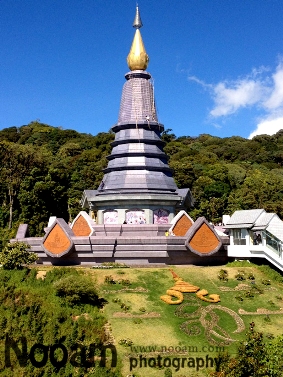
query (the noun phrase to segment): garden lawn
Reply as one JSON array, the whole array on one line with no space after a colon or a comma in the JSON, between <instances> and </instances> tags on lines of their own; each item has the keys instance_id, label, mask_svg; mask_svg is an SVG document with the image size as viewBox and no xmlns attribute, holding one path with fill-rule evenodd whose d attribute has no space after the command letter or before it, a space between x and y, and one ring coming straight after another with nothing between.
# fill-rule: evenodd
<instances>
[{"instance_id":1,"label":"garden lawn","mask_svg":"<svg viewBox=\"0 0 283 377\"><path fill-rule=\"evenodd\" d=\"M186 282L207 290L209 294L219 294L221 302L212 304L201 300L193 293L184 293L184 302L179 305L168 305L159 298L175 284L169 268L136 268L124 269L121 276L120 269L104 270L97 270L92 273L100 284L100 293L107 299L108 303L104 310L112 329L119 356L123 361L123 371L126 375L130 373L130 357L138 359L140 354L147 358L156 358L159 354L163 357L179 358L216 357L219 351L226 350L231 354L235 354L240 341L245 339L245 335L250 323L254 321L257 331L262 331L266 337L282 334L282 314L271 314L283 307L283 302L281 296L283 284L271 279L269 286L262 283L270 278L255 265L249 267L223 267L228 273L228 282L220 281L218 275L221 267L173 267L174 272ZM171 366L173 376L206 376L209 370L201 367L197 374L196 369L192 366L181 368L177 371ZM131 371L142 377L164 377L164 369L145 367L143 362L143 367ZM111 275L116 284L105 284L106 275ZM268 314L256 314L259 308L266 310ZM131 284L126 286L121 283L121 279L127 279ZM244 281L235 279L239 274L243 276ZM249 314L239 314L240 309ZM124 304L126 309L120 308Z\"/></svg>"},{"instance_id":2,"label":"garden lawn","mask_svg":"<svg viewBox=\"0 0 283 377\"><path fill-rule=\"evenodd\" d=\"M1 291L0 321L1 335L1 354L4 355L3 343L6 332L16 339L23 335L27 337L29 347L35 343L51 344L63 342L69 349L74 342L88 344L104 339L112 341L117 349L118 359L118 366L113 372L120 377L119 370L121 365L122 376L133 375L137 377L164 377L166 369L169 365L174 377L208 377L218 353L225 350L234 355L241 341L245 340L251 322L255 322L255 330L263 333L265 341L282 334L283 276L266 266L246 265L237 262L226 266L204 267L125 268L96 269L87 267L71 268L38 267L29 271L15 271L7 272L0 270L2 284ZM184 281L205 290L210 294L220 295L221 302L215 303L206 302L197 297L195 293L183 293L184 301L178 305L169 305L159 298L175 285L170 268ZM9 371L0 359L0 376L12 376L14 372L21 376L69 375L75 371L69 362L57 372L48 361L44 368L21 368L17 365L16 369ZM228 281L220 280L218 276L222 268L228 273ZM87 371L89 376L102 376L104 371ZM101 305L95 305L96 296L92 294L97 291ZM82 289L80 302L75 302L77 293ZM95 303L87 302L91 296ZM76 286L76 293L71 291ZM106 377L113 376L107 372ZM82 282L79 288L78 281Z\"/></svg>"}]
</instances>

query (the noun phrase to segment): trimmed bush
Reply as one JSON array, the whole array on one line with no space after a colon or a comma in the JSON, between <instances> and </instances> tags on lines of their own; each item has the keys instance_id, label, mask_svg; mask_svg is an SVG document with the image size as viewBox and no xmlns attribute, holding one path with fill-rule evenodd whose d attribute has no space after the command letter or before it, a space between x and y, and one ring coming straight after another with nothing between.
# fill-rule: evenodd
<instances>
[{"instance_id":1,"label":"trimmed bush","mask_svg":"<svg viewBox=\"0 0 283 377\"><path fill-rule=\"evenodd\" d=\"M254 279L255 281L255 277L253 273L251 272L250 272L247 277L248 279L253 281Z\"/></svg>"},{"instance_id":2,"label":"trimmed bush","mask_svg":"<svg viewBox=\"0 0 283 377\"><path fill-rule=\"evenodd\" d=\"M238 271L238 272L235 277L235 279L239 281L243 281L246 280L245 276L244 271Z\"/></svg>"},{"instance_id":3,"label":"trimmed bush","mask_svg":"<svg viewBox=\"0 0 283 377\"><path fill-rule=\"evenodd\" d=\"M67 276L54 283L54 286L56 291L56 295L60 297L69 305L74 305L87 304L98 305L99 301L97 293L95 287L94 289L93 281L86 277L82 275L75 276Z\"/></svg>"},{"instance_id":4,"label":"trimmed bush","mask_svg":"<svg viewBox=\"0 0 283 377\"><path fill-rule=\"evenodd\" d=\"M224 281L227 282L228 280L228 271L223 269L221 269L218 274L218 277L220 281Z\"/></svg>"},{"instance_id":5,"label":"trimmed bush","mask_svg":"<svg viewBox=\"0 0 283 377\"><path fill-rule=\"evenodd\" d=\"M115 280L113 279L112 275L106 275L104 281L106 284L116 284Z\"/></svg>"},{"instance_id":6,"label":"trimmed bush","mask_svg":"<svg viewBox=\"0 0 283 377\"><path fill-rule=\"evenodd\" d=\"M121 282L122 285L126 285L127 286L131 285L131 283L129 279L122 279Z\"/></svg>"}]
</instances>

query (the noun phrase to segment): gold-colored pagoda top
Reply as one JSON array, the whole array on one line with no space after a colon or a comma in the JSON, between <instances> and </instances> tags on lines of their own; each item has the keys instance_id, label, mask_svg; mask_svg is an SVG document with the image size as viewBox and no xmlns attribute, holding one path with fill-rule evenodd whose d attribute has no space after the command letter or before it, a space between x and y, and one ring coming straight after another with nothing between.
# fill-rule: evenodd
<instances>
[{"instance_id":1,"label":"gold-colored pagoda top","mask_svg":"<svg viewBox=\"0 0 283 377\"><path fill-rule=\"evenodd\" d=\"M137 70L146 70L147 66L148 66L149 58L146 52L141 35L140 31L139 30L143 25L141 20L138 5L136 8L136 13L135 18L133 23L133 27L136 28L135 36L134 37L130 51L127 58L127 62L130 70L132 71Z\"/></svg>"}]
</instances>

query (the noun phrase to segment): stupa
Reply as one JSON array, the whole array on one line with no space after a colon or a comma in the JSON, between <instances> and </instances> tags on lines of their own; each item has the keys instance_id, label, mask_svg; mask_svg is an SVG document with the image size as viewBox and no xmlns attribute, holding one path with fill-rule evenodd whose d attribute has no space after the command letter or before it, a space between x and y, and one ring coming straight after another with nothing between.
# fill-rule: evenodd
<instances>
[{"instance_id":1,"label":"stupa","mask_svg":"<svg viewBox=\"0 0 283 377\"><path fill-rule=\"evenodd\" d=\"M230 238L219 236L205 218L199 218L194 222L185 211L192 205L193 199L189 189L178 189L173 178L173 173L168 164L168 158L163 150L164 142L160 139L164 128L158 121L150 75L146 70L149 59L144 47L140 31L142 24L138 7L133 25L136 29L134 39L127 59L130 70L126 75L126 82L123 89L118 122L112 128L115 135L111 154L108 158L108 165L104 171L104 177L97 190L84 190L82 205L89 208L90 214L96 212L95 222L86 211L81 211L69 226L64 219L51 217L43 237L29 237L27 224L20 224L15 239L10 241L22 241L28 244L32 252L37 253L39 258L37 263L60 265L90 264L97 266L105 262L120 262L132 265L212 264L223 263L227 260L226 246Z\"/></svg>"},{"instance_id":2,"label":"stupa","mask_svg":"<svg viewBox=\"0 0 283 377\"><path fill-rule=\"evenodd\" d=\"M183 209L188 210L192 205L193 199L189 189L178 189L173 178L173 173L168 164L168 158L163 150L164 142L160 139L165 127L159 123L155 104L153 87L150 74L146 71L149 61L139 29L143 26L138 6L136 12L133 26L136 30L127 61L130 72L125 74L126 82L123 88L118 121L111 129L115 134L115 139L112 143L112 151L108 159L108 165L104 172L104 177L97 190L85 190L83 194L82 205L96 215L96 224L169 224L177 212Z\"/></svg>"}]
</instances>

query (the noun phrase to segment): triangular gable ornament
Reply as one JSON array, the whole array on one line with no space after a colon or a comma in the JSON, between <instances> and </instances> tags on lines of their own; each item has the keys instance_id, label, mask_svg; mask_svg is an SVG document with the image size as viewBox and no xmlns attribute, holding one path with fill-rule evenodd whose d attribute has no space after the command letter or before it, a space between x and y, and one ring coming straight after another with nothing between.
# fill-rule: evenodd
<instances>
[{"instance_id":1,"label":"triangular gable ornament","mask_svg":"<svg viewBox=\"0 0 283 377\"><path fill-rule=\"evenodd\" d=\"M189 230L187 234L187 238L185 242L185 246L192 252L198 255L202 256L206 256L211 255L217 252L222 246L222 242L220 238L217 233L204 217L199 217L195 222Z\"/></svg>"},{"instance_id":2,"label":"triangular gable ornament","mask_svg":"<svg viewBox=\"0 0 283 377\"><path fill-rule=\"evenodd\" d=\"M169 233L176 236L185 236L188 231L194 223L193 219L183 210L181 210L173 219L171 222L172 225L170 229L169 228Z\"/></svg>"},{"instance_id":3,"label":"triangular gable ornament","mask_svg":"<svg viewBox=\"0 0 283 377\"><path fill-rule=\"evenodd\" d=\"M48 230L42 241L42 246L44 250L47 255L56 258L61 257L73 251L74 247L74 244L71 238L75 235L67 223L66 223L64 219L60 218L56 218L56 219Z\"/></svg>"},{"instance_id":4,"label":"triangular gable ornament","mask_svg":"<svg viewBox=\"0 0 283 377\"><path fill-rule=\"evenodd\" d=\"M74 233L75 236L90 236L94 235L94 229L95 225L96 225L94 221L85 211L81 211L76 217L73 221L71 225L71 228Z\"/></svg>"}]
</instances>

